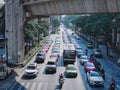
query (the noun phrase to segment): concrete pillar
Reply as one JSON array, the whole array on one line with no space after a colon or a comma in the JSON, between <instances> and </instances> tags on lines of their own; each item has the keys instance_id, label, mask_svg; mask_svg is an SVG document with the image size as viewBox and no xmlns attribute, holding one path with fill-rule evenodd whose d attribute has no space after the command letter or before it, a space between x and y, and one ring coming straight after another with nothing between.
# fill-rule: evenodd
<instances>
[{"instance_id":1,"label":"concrete pillar","mask_svg":"<svg viewBox=\"0 0 120 90\"><path fill-rule=\"evenodd\" d=\"M5 30L6 29L5 35L8 40L7 41L7 45L8 47L6 51L8 51L8 63L13 64L22 64L24 61L24 38L23 27L24 21L23 8L21 2L20 4L20 0L5 0L6 4L5 5L5 15L6 21L5 19L6 26Z\"/></svg>"}]
</instances>

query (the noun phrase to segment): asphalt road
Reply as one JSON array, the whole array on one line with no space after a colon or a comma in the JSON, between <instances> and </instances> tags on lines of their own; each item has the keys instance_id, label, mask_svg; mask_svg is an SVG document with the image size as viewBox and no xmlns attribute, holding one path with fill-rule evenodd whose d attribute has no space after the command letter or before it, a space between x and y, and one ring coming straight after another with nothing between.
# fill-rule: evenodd
<instances>
[{"instance_id":1,"label":"asphalt road","mask_svg":"<svg viewBox=\"0 0 120 90\"><path fill-rule=\"evenodd\" d=\"M119 67L113 62L115 61L110 58L106 56L107 55L103 53L103 58L96 58L97 61L101 63L101 65L105 70L105 76L104 87L91 87L88 83L86 76L86 72L85 72L83 67L78 61L78 67L80 71L81 72L85 87L86 87L86 90L108 90L110 83L112 77L114 77L116 82L116 90L120 90L120 67ZM72 38L76 40L76 42L83 48L84 52L87 47L87 42L81 38L82 39L78 40L76 39L76 35L71 35L70 38ZM89 57L91 53L92 55L93 50L94 49L88 49L88 57ZM105 52L105 48L100 45L101 50L104 52ZM68 33L70 36L70 32L69 34L70 30Z\"/></svg>"},{"instance_id":2,"label":"asphalt road","mask_svg":"<svg viewBox=\"0 0 120 90\"><path fill-rule=\"evenodd\" d=\"M19 77L16 78L17 75L13 74L12 75L8 77L7 82L3 84L0 84L1 85L0 90L59 90L58 77L60 74L65 72L65 66L63 66L62 57L62 52L63 50L62 43L63 45L62 38L61 39L60 55L60 59L58 61L57 72L54 74L46 74L44 73L46 64L49 58L51 52L51 48L49 51L46 58L45 63L41 64L38 64L39 68L39 73L37 77L35 78L27 79L23 77L24 71L24 69L22 73L20 73ZM65 82L63 86L62 90L108 90L110 83L111 77L113 76L115 78L116 82L116 90L120 90L120 68L118 67L112 62L110 60L105 54L103 57L104 58L96 58L101 64L102 66L105 70L105 76L104 87L93 87L89 86L88 81L87 83L86 72L84 70L83 66L80 64L78 60L77 61L75 64L78 69L78 74L77 78L66 78L65 76ZM72 34L71 38L74 38L78 44L85 50L87 45L87 41L86 43L83 39L77 40L76 40L76 36L73 36ZM88 56L92 53L92 49L89 49L88 52ZM34 56L33 59L32 58L31 62L34 62L35 58ZM8 85L11 88L7 89ZM58 36L60 35L56 35L54 37ZM62 37L61 34L60 37ZM14 78L14 81L13 79L11 78ZM13 82L11 81L13 80ZM104 51L104 48L103 49Z\"/></svg>"},{"instance_id":3,"label":"asphalt road","mask_svg":"<svg viewBox=\"0 0 120 90\"><path fill-rule=\"evenodd\" d=\"M23 69L23 71L10 88L9 90L59 90L58 78L61 73L63 73L64 75L65 76L65 65L64 67L63 64L62 57L63 47L63 43L61 34L60 33L61 40L60 53L60 57L58 61L57 72L54 74L45 74L45 67L50 55L52 46L50 49L48 53L47 52L47 56L45 62L42 64L38 64L39 68L39 72L37 77L35 78L33 78L27 79L23 77L24 71ZM65 79L65 80L64 84L62 88L62 90L86 90L84 86L83 79L81 77L81 72L80 74L79 69L77 63L77 61L75 64L78 69L78 74L77 78L66 78L66 76ZM31 62L34 62L34 58L35 59L34 57L32 61L31 59ZM55 37L60 35L56 35L53 37Z\"/></svg>"}]
</instances>

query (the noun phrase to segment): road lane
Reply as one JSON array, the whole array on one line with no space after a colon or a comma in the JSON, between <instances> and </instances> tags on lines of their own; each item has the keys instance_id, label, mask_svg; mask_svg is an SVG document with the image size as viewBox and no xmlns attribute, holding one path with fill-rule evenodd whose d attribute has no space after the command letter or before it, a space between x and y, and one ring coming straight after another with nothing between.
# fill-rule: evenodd
<instances>
[{"instance_id":1,"label":"road lane","mask_svg":"<svg viewBox=\"0 0 120 90\"><path fill-rule=\"evenodd\" d=\"M62 37L60 34L61 40L60 55L60 59L58 61L57 72L54 74L46 74L44 73L46 64L49 58L51 52L52 46L51 47L47 55L45 62L41 64L38 64L39 68L39 72L37 77L32 79L27 79L22 77L24 72L22 73L16 83L11 90L18 90L19 87L19 90L58 90L59 88L58 79L60 74L63 73L64 73L64 77L65 75L65 66L63 66L62 54L63 52L63 42ZM65 76L65 82L63 86L62 90L86 90L84 86L83 80L82 79L81 74L78 69L78 75L77 78L66 78ZM30 62L34 62L35 58L34 59ZM54 37L58 36L60 35L57 35ZM78 68L77 63L76 66ZM62 32L61 33L62 35Z\"/></svg>"}]
</instances>

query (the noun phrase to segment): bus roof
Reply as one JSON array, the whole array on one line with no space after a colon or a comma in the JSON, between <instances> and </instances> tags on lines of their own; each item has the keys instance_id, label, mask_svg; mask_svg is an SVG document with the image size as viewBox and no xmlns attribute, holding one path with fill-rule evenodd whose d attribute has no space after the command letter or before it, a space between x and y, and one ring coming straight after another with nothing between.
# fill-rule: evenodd
<instances>
[{"instance_id":1,"label":"bus roof","mask_svg":"<svg viewBox=\"0 0 120 90\"><path fill-rule=\"evenodd\" d=\"M64 44L64 50L75 50L75 45L73 44Z\"/></svg>"}]
</instances>

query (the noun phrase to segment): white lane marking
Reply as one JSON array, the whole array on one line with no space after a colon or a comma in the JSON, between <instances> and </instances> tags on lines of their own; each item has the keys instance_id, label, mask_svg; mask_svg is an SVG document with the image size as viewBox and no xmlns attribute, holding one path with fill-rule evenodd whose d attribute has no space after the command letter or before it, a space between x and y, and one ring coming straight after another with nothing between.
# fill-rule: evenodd
<instances>
[{"instance_id":1,"label":"white lane marking","mask_svg":"<svg viewBox=\"0 0 120 90\"><path fill-rule=\"evenodd\" d=\"M31 85L30 90L35 90L35 89L37 82L35 82Z\"/></svg>"},{"instance_id":2,"label":"white lane marking","mask_svg":"<svg viewBox=\"0 0 120 90\"><path fill-rule=\"evenodd\" d=\"M118 88L115 90L120 90L120 85L117 84L116 87Z\"/></svg>"},{"instance_id":3,"label":"white lane marking","mask_svg":"<svg viewBox=\"0 0 120 90\"><path fill-rule=\"evenodd\" d=\"M37 86L37 90L40 90L43 85L41 84L44 84L39 82Z\"/></svg>"},{"instance_id":4,"label":"white lane marking","mask_svg":"<svg viewBox=\"0 0 120 90\"><path fill-rule=\"evenodd\" d=\"M27 82L27 83L24 90L28 90L30 86L30 82Z\"/></svg>"}]
</instances>

